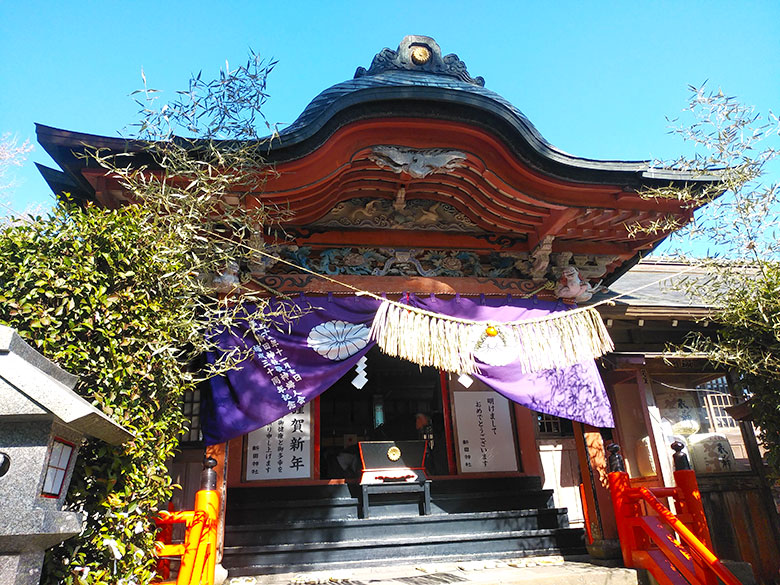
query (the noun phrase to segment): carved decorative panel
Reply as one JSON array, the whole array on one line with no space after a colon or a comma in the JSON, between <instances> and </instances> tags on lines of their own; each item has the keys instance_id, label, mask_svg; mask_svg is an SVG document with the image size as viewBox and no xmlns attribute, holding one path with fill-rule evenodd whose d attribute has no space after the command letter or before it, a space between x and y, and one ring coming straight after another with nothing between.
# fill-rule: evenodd
<instances>
[{"instance_id":1,"label":"carved decorative panel","mask_svg":"<svg viewBox=\"0 0 780 585\"><path fill-rule=\"evenodd\" d=\"M276 262L267 258L261 263L251 262L245 267L253 276L294 273L296 265L307 271L328 275L377 276L466 277L520 279L535 281L558 279L566 267L575 267L585 281L601 278L614 258L610 256L586 255L573 255L569 253L554 253L544 250L543 254L537 253L495 252L481 253L463 250L410 249L343 247L338 248L316 249L309 246L289 246L266 247L267 251L287 262Z\"/></svg>"},{"instance_id":2,"label":"carved decorative panel","mask_svg":"<svg viewBox=\"0 0 780 585\"><path fill-rule=\"evenodd\" d=\"M468 233L479 233L483 231L465 215L449 204L430 200L415 200L405 201L398 196L394 202L388 199L356 198L341 202L323 217L312 224L313 226L351 228L371 228L459 232Z\"/></svg>"}]
</instances>

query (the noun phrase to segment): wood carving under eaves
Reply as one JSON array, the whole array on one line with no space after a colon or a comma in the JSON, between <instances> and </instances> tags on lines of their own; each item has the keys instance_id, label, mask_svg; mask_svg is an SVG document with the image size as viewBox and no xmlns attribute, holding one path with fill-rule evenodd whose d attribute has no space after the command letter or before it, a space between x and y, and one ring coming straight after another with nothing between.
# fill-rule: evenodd
<instances>
[{"instance_id":1,"label":"wood carving under eaves","mask_svg":"<svg viewBox=\"0 0 780 585\"><path fill-rule=\"evenodd\" d=\"M447 203L421 199L400 201L398 196L395 201L362 197L340 202L323 217L310 224L314 226L348 228L368 228L445 231L472 233L484 233L481 229L463 213Z\"/></svg>"},{"instance_id":2,"label":"wood carving under eaves","mask_svg":"<svg viewBox=\"0 0 780 585\"><path fill-rule=\"evenodd\" d=\"M245 265L245 271L255 277L264 275L296 273L295 265L306 271L332 276L347 275L354 276L465 277L523 279L534 281L558 279L565 268L575 267L584 280L593 280L603 277L612 263L618 260L615 256L595 255L573 255L569 253L548 253L553 267L539 274L539 267L527 252L499 252L479 253L463 250L371 248L350 247L315 249L309 246L282 245L264 248L267 253L277 256L287 262L276 262L267 258L259 263L254 257ZM574 263L568 263L573 257Z\"/></svg>"},{"instance_id":3,"label":"wood carving under eaves","mask_svg":"<svg viewBox=\"0 0 780 585\"><path fill-rule=\"evenodd\" d=\"M416 277L387 276L382 278L343 275L338 279L344 285L308 274L287 274L281 273L250 278L247 282L254 282L270 296L272 291L284 293L296 293L323 294L327 293L354 294L354 288L380 294L399 295L403 293L474 296L517 296L525 298L535 296L544 299L553 300L555 296L552 290L555 285L551 282L545 283L537 281L498 278Z\"/></svg>"},{"instance_id":4,"label":"wood carving under eaves","mask_svg":"<svg viewBox=\"0 0 780 585\"><path fill-rule=\"evenodd\" d=\"M397 174L405 173L415 179L422 179L432 174L445 172L460 167L467 157L465 153L457 150L438 148L418 149L392 145L378 145L372 148L369 158L381 168L388 169Z\"/></svg>"}]
</instances>

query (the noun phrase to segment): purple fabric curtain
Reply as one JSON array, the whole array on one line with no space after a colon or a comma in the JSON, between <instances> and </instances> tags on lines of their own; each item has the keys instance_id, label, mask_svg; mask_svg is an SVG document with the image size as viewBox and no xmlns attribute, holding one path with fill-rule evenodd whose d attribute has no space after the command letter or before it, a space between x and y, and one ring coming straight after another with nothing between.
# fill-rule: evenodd
<instances>
[{"instance_id":1,"label":"purple fabric curtain","mask_svg":"<svg viewBox=\"0 0 780 585\"><path fill-rule=\"evenodd\" d=\"M210 392L205 395L202 428L206 444L217 444L264 426L276 420L322 393L348 372L373 345L367 336L380 301L366 297L301 297L296 300L271 301L271 312L285 304L288 312L299 311L304 315L291 321L272 317L262 324L241 321L232 329L217 333L219 345L225 352L236 347L253 350L251 356L225 376L212 379ZM509 399L534 410L600 427L614 427L611 407L594 361L560 369L524 374L513 361L511 351L503 351L499 335L496 345L476 354L480 373L472 375ZM535 318L566 309L564 304L534 299L469 299L456 297L450 300L410 295L405 300L408 304L446 315L482 321L503 322Z\"/></svg>"}]
</instances>

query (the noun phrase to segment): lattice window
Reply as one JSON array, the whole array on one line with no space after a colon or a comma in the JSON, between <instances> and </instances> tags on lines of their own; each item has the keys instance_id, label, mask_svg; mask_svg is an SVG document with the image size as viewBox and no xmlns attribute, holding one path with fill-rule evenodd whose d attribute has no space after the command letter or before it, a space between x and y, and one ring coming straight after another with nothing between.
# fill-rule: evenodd
<instances>
[{"instance_id":1,"label":"lattice window","mask_svg":"<svg viewBox=\"0 0 780 585\"><path fill-rule=\"evenodd\" d=\"M569 436L573 435L573 431L571 421L543 413L537 413L537 430L539 435L548 436Z\"/></svg>"},{"instance_id":2,"label":"lattice window","mask_svg":"<svg viewBox=\"0 0 780 585\"><path fill-rule=\"evenodd\" d=\"M725 409L733 405L733 399L729 392L728 384L725 377L721 377L704 384L698 387L707 390L702 393L708 416L715 430L733 429L738 427L737 421L730 416Z\"/></svg>"},{"instance_id":3,"label":"lattice window","mask_svg":"<svg viewBox=\"0 0 780 585\"><path fill-rule=\"evenodd\" d=\"M736 428L738 426L736 420L731 417L725 409L733 405L733 401L731 395L721 394L707 393L706 398L708 413L716 429Z\"/></svg>"},{"instance_id":4,"label":"lattice window","mask_svg":"<svg viewBox=\"0 0 780 585\"><path fill-rule=\"evenodd\" d=\"M201 395L200 390L186 391L183 397L183 412L188 421L188 430L182 434L181 442L197 442L202 441L202 437L200 419Z\"/></svg>"},{"instance_id":5,"label":"lattice window","mask_svg":"<svg viewBox=\"0 0 780 585\"><path fill-rule=\"evenodd\" d=\"M705 383L699 386L699 388L721 393L725 394L729 394L729 389L727 380L724 376Z\"/></svg>"}]
</instances>

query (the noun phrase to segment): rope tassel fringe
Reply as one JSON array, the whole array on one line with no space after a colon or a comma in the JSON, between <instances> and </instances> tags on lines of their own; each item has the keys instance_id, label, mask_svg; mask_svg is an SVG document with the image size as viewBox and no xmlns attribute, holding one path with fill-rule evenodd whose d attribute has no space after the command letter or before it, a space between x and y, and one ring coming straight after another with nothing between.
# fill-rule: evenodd
<instances>
[{"instance_id":1,"label":"rope tassel fringe","mask_svg":"<svg viewBox=\"0 0 780 585\"><path fill-rule=\"evenodd\" d=\"M517 362L523 372L528 373L565 367L594 359L614 349L614 345L598 312L589 307L562 312L541 318L515 322L493 323L465 320L431 312L384 299L375 315L370 334L384 352L389 355L411 361L421 366L429 366L455 373L478 373L477 361L493 365L504 365Z\"/></svg>"}]
</instances>

